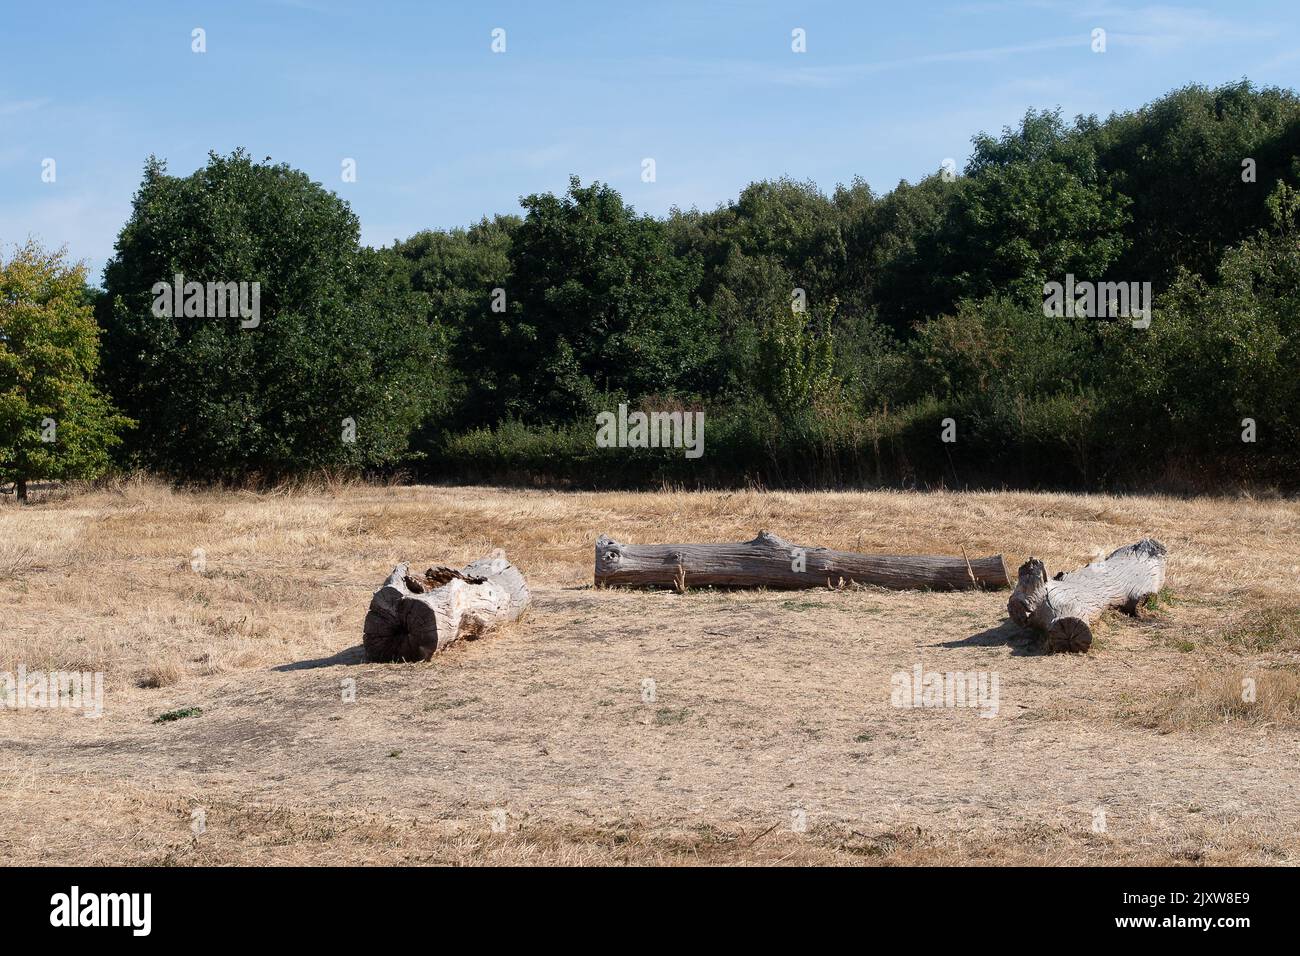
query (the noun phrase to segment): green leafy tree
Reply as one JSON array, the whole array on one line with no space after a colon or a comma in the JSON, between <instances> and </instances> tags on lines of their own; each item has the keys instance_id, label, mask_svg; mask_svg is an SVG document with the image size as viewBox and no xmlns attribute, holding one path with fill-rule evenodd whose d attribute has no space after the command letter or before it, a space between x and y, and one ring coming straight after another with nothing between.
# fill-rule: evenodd
<instances>
[{"instance_id":1,"label":"green leafy tree","mask_svg":"<svg viewBox=\"0 0 1300 956\"><path fill-rule=\"evenodd\" d=\"M1300 365L1300 247L1296 240L1300 202L1297 192L1280 181L1267 199L1272 215L1271 228L1227 250L1212 281L1184 270L1167 293L1160 298L1149 329L1140 338L1114 328L1115 345L1108 353L1113 364L1106 392L1109 433L1131 459L1142 455L1162 464L1181 456L1203 456L1203 466L1222 465L1240 476L1272 471L1271 479L1300 466L1300 382L1295 371ZM1242 440L1251 431L1254 440Z\"/></svg>"},{"instance_id":2,"label":"green leafy tree","mask_svg":"<svg viewBox=\"0 0 1300 956\"><path fill-rule=\"evenodd\" d=\"M141 462L182 478L229 479L257 476L270 480L315 469L357 470L391 465L405 456L411 431L445 400L445 342L428 320L428 297L412 289L403 261L391 252L361 248L358 220L344 201L289 166L254 162L241 150L225 157L211 153L207 165L186 178L168 176L162 163L151 159L105 275L106 292L99 309L105 332L105 375L115 399L141 423L130 449ZM219 313L209 305L194 316L158 308L160 289L179 275L188 283L245 283L260 290L260 312L255 321Z\"/></svg>"},{"instance_id":3,"label":"green leafy tree","mask_svg":"<svg viewBox=\"0 0 1300 956\"><path fill-rule=\"evenodd\" d=\"M772 259L786 271L794 286L804 289L811 304L826 305L834 294L845 266L845 248L840 226L840 210L812 183L800 183L787 179L755 182L744 190L730 211L732 220L724 234L728 242L747 257ZM788 304L791 292L787 288L785 297Z\"/></svg>"},{"instance_id":4,"label":"green leafy tree","mask_svg":"<svg viewBox=\"0 0 1300 956\"><path fill-rule=\"evenodd\" d=\"M1005 129L1000 139L985 135L974 137L974 152L967 166L965 186L950 213L934 268L949 271L952 299L980 298L999 292L1041 300L1043 283L1071 273L1081 279L1099 280L1125 249L1129 199L1114 188L1098 161L1094 144L1076 128L1067 127L1057 112L1029 112L1018 129Z\"/></svg>"},{"instance_id":5,"label":"green leafy tree","mask_svg":"<svg viewBox=\"0 0 1300 956\"><path fill-rule=\"evenodd\" d=\"M845 220L843 226L846 248L846 272L840 294L849 305L850 315L863 316L873 313L898 335L905 335L915 323L952 305L946 266L948 253L942 248L942 232L952 208L967 185L963 177L948 181L936 173L914 185L904 182L873 203L844 203Z\"/></svg>"},{"instance_id":6,"label":"green leafy tree","mask_svg":"<svg viewBox=\"0 0 1300 956\"><path fill-rule=\"evenodd\" d=\"M68 264L64 252L46 252L30 241L5 260L0 256L0 479L15 482L17 500L26 502L28 483L34 479L96 478L109 467L111 450L120 442L119 432L130 424L93 384L99 360L99 334L86 293L84 266Z\"/></svg>"},{"instance_id":7,"label":"green leafy tree","mask_svg":"<svg viewBox=\"0 0 1300 956\"><path fill-rule=\"evenodd\" d=\"M1183 270L1206 277L1212 275L1226 249L1270 225L1265 202L1278 180L1300 181L1291 165L1300 152L1300 98L1290 90L1254 88L1247 80L1212 89L1193 85L1172 92L1136 111L1112 115L1103 123L1094 122L1086 134L1097 150L1098 162L1119 189L1132 200L1129 246L1114 267L1114 276L1153 281L1161 291Z\"/></svg>"},{"instance_id":8,"label":"green leafy tree","mask_svg":"<svg viewBox=\"0 0 1300 956\"><path fill-rule=\"evenodd\" d=\"M566 195L540 194L522 199L527 216L511 237L509 311L495 326L498 338L490 345L501 386L497 414L535 420L564 420L590 411L605 394L691 393L705 380L716 351L717 333L711 316L692 301L692 291L701 279L699 262L675 255L662 222L635 214L615 190L601 183L583 187L575 176Z\"/></svg>"},{"instance_id":9,"label":"green leafy tree","mask_svg":"<svg viewBox=\"0 0 1300 956\"><path fill-rule=\"evenodd\" d=\"M428 323L447 339L448 371L455 379L448 382L447 422L435 421L432 425L454 422L461 427L492 423L492 412L501 405L501 387L496 346L505 335L510 318L503 309L513 288L510 279L510 239L522 220L516 216L499 215L466 229L425 230L392 247L407 267L411 289L428 297Z\"/></svg>"},{"instance_id":10,"label":"green leafy tree","mask_svg":"<svg viewBox=\"0 0 1300 956\"><path fill-rule=\"evenodd\" d=\"M761 364L761 390L777 414L789 415L817 407L838 396L839 383L834 375L834 348L830 320L836 304L832 302L820 319L789 309L777 313L764 328L760 344Z\"/></svg>"},{"instance_id":11,"label":"green leafy tree","mask_svg":"<svg viewBox=\"0 0 1300 956\"><path fill-rule=\"evenodd\" d=\"M708 213L674 211L667 224L678 257L698 259L704 267L695 295L717 318L719 339L717 373L711 384L714 393L755 393L763 391L760 340L773 333L767 317L789 312L796 292L809 308L823 308L835 297L845 269L845 248L840 223L850 211L872 200L870 189L860 181L839 190L832 201L814 185L783 178L749 184L736 200Z\"/></svg>"}]
</instances>

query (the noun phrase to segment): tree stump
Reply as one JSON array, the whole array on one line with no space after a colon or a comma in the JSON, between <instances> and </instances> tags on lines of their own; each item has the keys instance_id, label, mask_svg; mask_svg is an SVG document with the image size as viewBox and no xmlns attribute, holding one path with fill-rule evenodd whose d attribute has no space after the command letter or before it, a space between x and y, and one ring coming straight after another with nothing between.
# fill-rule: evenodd
<instances>
[{"instance_id":1,"label":"tree stump","mask_svg":"<svg viewBox=\"0 0 1300 956\"><path fill-rule=\"evenodd\" d=\"M426 661L452 642L463 637L475 637L505 623L519 619L531 598L522 574L499 550L492 556L481 558L459 571L445 567L432 567L421 576L412 576L406 563L399 564L373 596L364 625L363 643L369 662Z\"/></svg>"},{"instance_id":2,"label":"tree stump","mask_svg":"<svg viewBox=\"0 0 1300 956\"><path fill-rule=\"evenodd\" d=\"M1167 549L1158 541L1148 538L1114 551L1104 559L1093 562L1075 571L1059 573L1049 581L1043 561L1032 557L1019 568L1018 582L1008 602L1008 614L1017 625L1038 630L1045 635L1048 649L1052 651L1086 652L1092 644L1093 636L1091 626L1102 612L1109 608L1116 608L1136 617L1140 604L1162 587L1165 576Z\"/></svg>"},{"instance_id":3,"label":"tree stump","mask_svg":"<svg viewBox=\"0 0 1300 956\"><path fill-rule=\"evenodd\" d=\"M1001 555L969 560L961 557L869 555L798 546L764 530L752 541L734 544L693 544L627 545L602 535L595 547L595 582L598 586L671 587L681 590L691 586L762 587L781 589L836 587L845 583L871 584L889 588L947 590L1010 587L1009 573Z\"/></svg>"}]
</instances>

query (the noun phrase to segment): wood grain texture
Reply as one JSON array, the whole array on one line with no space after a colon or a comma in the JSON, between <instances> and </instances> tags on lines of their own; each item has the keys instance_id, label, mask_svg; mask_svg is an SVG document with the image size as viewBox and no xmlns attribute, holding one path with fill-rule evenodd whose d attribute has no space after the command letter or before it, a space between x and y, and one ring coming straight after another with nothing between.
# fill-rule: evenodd
<instances>
[{"instance_id":1,"label":"wood grain texture","mask_svg":"<svg viewBox=\"0 0 1300 956\"><path fill-rule=\"evenodd\" d=\"M1086 652L1093 642L1092 625L1100 614L1109 608L1116 608L1136 616L1139 605L1162 588L1165 577L1167 548L1154 539L1148 538L1114 551L1104 559L1093 562L1077 570L1048 578L1044 562L1032 557L1020 567L1017 584L1008 602L1008 613L1015 624L1040 631L1046 636L1048 648L1053 651Z\"/></svg>"},{"instance_id":2,"label":"wood grain texture","mask_svg":"<svg viewBox=\"0 0 1300 956\"><path fill-rule=\"evenodd\" d=\"M1001 555L967 560L963 557L869 555L796 545L765 530L751 541L732 544L684 544L628 545L602 535L595 546L595 584L602 586L690 588L700 586L800 589L838 586L849 583L868 584L890 588L948 590L1010 587L1009 572Z\"/></svg>"},{"instance_id":3,"label":"wood grain texture","mask_svg":"<svg viewBox=\"0 0 1300 956\"><path fill-rule=\"evenodd\" d=\"M399 564L374 594L364 624L363 642L369 662L426 661L452 642L466 636L476 636L502 624L519 619L530 602L530 594L521 572L499 552L479 559L459 571L444 567L431 568L421 576L412 576L407 563Z\"/></svg>"}]
</instances>

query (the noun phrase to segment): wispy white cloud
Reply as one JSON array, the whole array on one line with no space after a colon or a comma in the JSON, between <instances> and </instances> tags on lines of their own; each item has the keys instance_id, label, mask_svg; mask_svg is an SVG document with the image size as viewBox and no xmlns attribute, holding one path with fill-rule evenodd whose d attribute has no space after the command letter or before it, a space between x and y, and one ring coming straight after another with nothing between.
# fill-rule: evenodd
<instances>
[{"instance_id":1,"label":"wispy white cloud","mask_svg":"<svg viewBox=\"0 0 1300 956\"><path fill-rule=\"evenodd\" d=\"M1204 10L1163 6L1127 7L1099 4L1091 15L1098 25L1105 27L1110 41L1141 48L1145 50L1166 52L1193 46L1230 40L1266 38L1277 35L1275 30L1248 25L1241 20L1219 17ZM1107 20L1115 21L1115 28L1105 26Z\"/></svg>"},{"instance_id":2,"label":"wispy white cloud","mask_svg":"<svg viewBox=\"0 0 1300 956\"><path fill-rule=\"evenodd\" d=\"M1081 34L1006 45L930 53L871 63L822 68L822 71L834 76L876 73L946 63L977 62L996 62L1024 55L1078 47L1086 47L1088 40L1087 35ZM818 72L814 69L806 72Z\"/></svg>"},{"instance_id":3,"label":"wispy white cloud","mask_svg":"<svg viewBox=\"0 0 1300 956\"><path fill-rule=\"evenodd\" d=\"M1105 28L1108 45L1140 48L1149 52L1167 52L1186 47L1233 39L1257 39L1275 36L1277 31L1218 16L1202 9L1161 5L1129 6L1106 2L1088 3L1064 3L1057 0L996 0L953 7L951 11L982 14L1035 10L1058 13L1079 23L1079 32L1016 43L928 53L864 63L816 67L773 68L749 62L724 62L698 65L703 73L742 80L763 81L799 86L834 87L859 76L952 63L996 63L1033 55L1072 49L1089 50L1092 28Z\"/></svg>"},{"instance_id":4,"label":"wispy white cloud","mask_svg":"<svg viewBox=\"0 0 1300 956\"><path fill-rule=\"evenodd\" d=\"M1293 64L1300 59L1300 50L1286 50L1260 63L1256 69L1261 72L1267 72Z\"/></svg>"},{"instance_id":5,"label":"wispy white cloud","mask_svg":"<svg viewBox=\"0 0 1300 956\"><path fill-rule=\"evenodd\" d=\"M1074 48L1087 49L1090 40L1087 32L1057 37L1022 43L929 53L900 58L861 63L847 63L821 67L799 67L781 68L751 61L734 60L688 61L672 58L662 58L652 65L676 77L690 76L717 80L815 87L835 87L850 82L857 77L894 71L901 71L948 63L979 62L991 63L1030 55Z\"/></svg>"},{"instance_id":6,"label":"wispy white cloud","mask_svg":"<svg viewBox=\"0 0 1300 956\"><path fill-rule=\"evenodd\" d=\"M18 100L0 100L0 116L9 116L41 109L50 102L49 98L33 98Z\"/></svg>"},{"instance_id":7,"label":"wispy white cloud","mask_svg":"<svg viewBox=\"0 0 1300 956\"><path fill-rule=\"evenodd\" d=\"M270 4L278 6L284 6L324 14L334 14L336 11L320 3L314 2L311 0L267 0Z\"/></svg>"},{"instance_id":8,"label":"wispy white cloud","mask_svg":"<svg viewBox=\"0 0 1300 956\"><path fill-rule=\"evenodd\" d=\"M1239 17L1223 17L1203 8L1157 4L1137 5L1098 0L1094 2L1066 2L1062 0L991 0L957 5L949 8L950 12L977 15L1038 11L1056 14L1086 23L1088 28L1100 27L1107 30L1107 41L1157 51L1168 51L1192 45L1229 39L1255 39L1277 35L1275 30L1249 25Z\"/></svg>"}]
</instances>

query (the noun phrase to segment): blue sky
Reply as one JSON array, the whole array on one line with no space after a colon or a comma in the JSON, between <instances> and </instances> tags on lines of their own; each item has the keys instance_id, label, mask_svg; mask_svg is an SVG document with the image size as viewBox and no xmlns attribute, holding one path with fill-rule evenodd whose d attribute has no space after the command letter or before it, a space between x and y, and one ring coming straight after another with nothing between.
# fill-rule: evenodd
<instances>
[{"instance_id":1,"label":"blue sky","mask_svg":"<svg viewBox=\"0 0 1300 956\"><path fill-rule=\"evenodd\" d=\"M27 2L0 0L0 244L35 237L87 261L95 281L127 216L145 157L156 152L177 175L194 171L211 148L225 153L239 146L301 169L348 200L361 220L364 241L380 246L424 228L469 224L486 214L517 211L520 194L565 188L570 173L614 184L638 210L662 215L673 206L712 208L756 179L788 175L827 188L861 175L879 192L937 170L946 156L964 165L971 135L1015 123L1027 108L1062 107L1068 116L1131 109L1188 82L1214 85L1247 77L1259 84L1300 88L1300 5L1291 0L1239 0L1176 4L1061 2L677 2L463 3L330 0L182 0ZM206 30L207 53L192 53L191 30ZM806 30L807 53L791 51L791 30ZM356 159L357 182L341 181L342 159ZM1106 29L1106 53L1091 51L1093 28ZM641 161L655 158L656 182L641 182ZM57 181L41 182L44 158L57 160ZM491 31L506 30L506 52L493 54Z\"/></svg>"}]
</instances>

